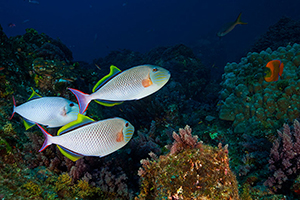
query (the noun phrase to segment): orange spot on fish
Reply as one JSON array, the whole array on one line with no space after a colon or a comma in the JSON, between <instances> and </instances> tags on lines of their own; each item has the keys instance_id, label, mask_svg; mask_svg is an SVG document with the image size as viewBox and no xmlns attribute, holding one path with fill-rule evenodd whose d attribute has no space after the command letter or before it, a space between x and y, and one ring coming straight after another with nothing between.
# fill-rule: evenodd
<instances>
[{"instance_id":1,"label":"orange spot on fish","mask_svg":"<svg viewBox=\"0 0 300 200\"><path fill-rule=\"evenodd\" d=\"M281 76L283 72L284 64L279 60L273 60L269 62L268 62L266 66L266 67L270 69L270 73L265 76L265 81L270 82L277 81L279 77L280 76Z\"/></svg>"},{"instance_id":2,"label":"orange spot on fish","mask_svg":"<svg viewBox=\"0 0 300 200\"><path fill-rule=\"evenodd\" d=\"M0 71L4 70L5 68L4 67L0 67Z\"/></svg>"},{"instance_id":3,"label":"orange spot on fish","mask_svg":"<svg viewBox=\"0 0 300 200\"><path fill-rule=\"evenodd\" d=\"M63 116L66 116L67 113L65 107L61 112L62 117Z\"/></svg>"},{"instance_id":4,"label":"orange spot on fish","mask_svg":"<svg viewBox=\"0 0 300 200\"><path fill-rule=\"evenodd\" d=\"M150 76L148 76L148 78L142 80L142 84L144 88L145 86L145 88L151 86L153 83L150 78Z\"/></svg>"},{"instance_id":5,"label":"orange spot on fish","mask_svg":"<svg viewBox=\"0 0 300 200\"><path fill-rule=\"evenodd\" d=\"M121 131L117 133L117 136L116 140L117 142L121 142L124 141L123 133L122 129Z\"/></svg>"}]
</instances>

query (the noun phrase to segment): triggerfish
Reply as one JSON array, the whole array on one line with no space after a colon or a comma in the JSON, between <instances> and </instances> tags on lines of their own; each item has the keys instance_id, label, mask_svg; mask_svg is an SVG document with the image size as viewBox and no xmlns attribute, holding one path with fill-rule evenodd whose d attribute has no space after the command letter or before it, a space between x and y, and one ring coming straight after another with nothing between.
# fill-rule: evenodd
<instances>
[{"instance_id":1,"label":"triggerfish","mask_svg":"<svg viewBox=\"0 0 300 200\"><path fill-rule=\"evenodd\" d=\"M39 95L32 89L32 94L29 98L27 102L18 106L16 106L15 100L13 96L14 109L13 107L13 113L10 119L13 117L14 113L18 113L20 115L24 118L24 123L26 130L30 128L35 125L35 123L41 124L52 128L55 127L59 127L77 119L77 116L79 112L79 108L78 104L61 97L42 97Z\"/></svg>"},{"instance_id":2,"label":"triggerfish","mask_svg":"<svg viewBox=\"0 0 300 200\"><path fill-rule=\"evenodd\" d=\"M127 144L131 138L134 132L134 127L127 121L123 119L119 118L113 118L100 121L96 121L84 115L78 114L77 120L69 123L58 130L57 136L52 136L39 125L38 126L42 131L45 137L45 140L39 152L43 151L46 147L52 144L57 144L58 147L62 154L73 161L77 160L84 156L98 156L102 157L109 154L114 152L121 148Z\"/></svg>"},{"instance_id":3,"label":"triggerfish","mask_svg":"<svg viewBox=\"0 0 300 200\"><path fill-rule=\"evenodd\" d=\"M105 106L113 106L129 100L137 100L147 96L157 91L165 85L168 81L170 77L170 72L167 70L161 67L150 65L142 65L130 68L122 72L117 67L112 65L110 68L110 73L104 77L94 86L92 94L86 94L80 91L75 89L69 88L77 98L80 110L80 113L84 113L87 108L89 104L92 100L96 100L96 102Z\"/></svg>"},{"instance_id":4,"label":"triggerfish","mask_svg":"<svg viewBox=\"0 0 300 200\"><path fill-rule=\"evenodd\" d=\"M241 14L243 13L240 13L237 19L236 20L236 21L225 24L217 34L217 36L222 37L229 33L230 32L234 29L236 25L240 24L245 25L243 24L248 24L246 23L241 21Z\"/></svg>"},{"instance_id":5,"label":"triggerfish","mask_svg":"<svg viewBox=\"0 0 300 200\"><path fill-rule=\"evenodd\" d=\"M279 60L273 60L269 62L268 62L266 66L267 69L268 67L268 70L266 70L266 74L264 78L266 80L264 81L270 82L277 81L279 77L280 76L281 76L283 72L284 64Z\"/></svg>"}]
</instances>

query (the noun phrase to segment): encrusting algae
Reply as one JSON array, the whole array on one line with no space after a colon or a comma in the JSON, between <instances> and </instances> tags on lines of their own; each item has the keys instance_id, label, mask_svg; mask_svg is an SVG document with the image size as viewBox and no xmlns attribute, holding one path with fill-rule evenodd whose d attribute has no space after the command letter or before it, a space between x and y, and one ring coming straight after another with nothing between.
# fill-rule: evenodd
<instances>
[{"instance_id":1,"label":"encrusting algae","mask_svg":"<svg viewBox=\"0 0 300 200\"><path fill-rule=\"evenodd\" d=\"M139 173L141 177L141 191L138 199L212 199L216 200L235 199L233 200L239 199L237 181L235 176L229 167L228 146L223 147L220 143L218 148L215 148L197 141L197 137L191 135L191 130L189 126L186 126L185 129L180 129L180 139L176 133L172 135L176 139L171 148L171 153L165 156L161 156L158 158L154 153L150 153L152 160L147 159L141 160L142 168L140 168ZM182 150L179 151L174 151L174 147ZM172 148L174 153L172 155Z\"/></svg>"}]
</instances>

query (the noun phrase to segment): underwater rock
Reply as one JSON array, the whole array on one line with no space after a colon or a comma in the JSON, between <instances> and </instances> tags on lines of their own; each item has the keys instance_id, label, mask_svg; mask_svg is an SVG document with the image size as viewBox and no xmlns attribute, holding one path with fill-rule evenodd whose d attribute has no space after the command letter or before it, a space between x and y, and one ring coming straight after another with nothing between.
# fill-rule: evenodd
<instances>
[{"instance_id":1,"label":"underwater rock","mask_svg":"<svg viewBox=\"0 0 300 200\"><path fill-rule=\"evenodd\" d=\"M205 120L209 122L213 121L215 118L215 117L209 115L205 117Z\"/></svg>"},{"instance_id":2,"label":"underwater rock","mask_svg":"<svg viewBox=\"0 0 300 200\"><path fill-rule=\"evenodd\" d=\"M258 52L268 49L266 48L270 48L270 50L275 50L279 47L285 46L289 44L300 43L300 38L298 37L300 34L300 21L296 21L292 19L285 16L283 16L280 20L273 25L268 28L267 32L262 35L253 46L250 50L250 52ZM285 52L280 52L283 53Z\"/></svg>"},{"instance_id":3,"label":"underwater rock","mask_svg":"<svg viewBox=\"0 0 300 200\"><path fill-rule=\"evenodd\" d=\"M8 42L8 38L4 32L2 27L0 24L0 43L1 47L7 46L6 45Z\"/></svg>"}]
</instances>

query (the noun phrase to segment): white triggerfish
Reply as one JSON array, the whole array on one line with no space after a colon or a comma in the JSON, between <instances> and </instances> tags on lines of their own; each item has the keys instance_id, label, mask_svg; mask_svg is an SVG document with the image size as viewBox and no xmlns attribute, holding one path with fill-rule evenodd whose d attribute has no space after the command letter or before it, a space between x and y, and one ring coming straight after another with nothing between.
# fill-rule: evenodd
<instances>
[{"instance_id":1,"label":"white triggerfish","mask_svg":"<svg viewBox=\"0 0 300 200\"><path fill-rule=\"evenodd\" d=\"M161 88L167 83L170 78L170 72L167 70L161 67L150 65L142 65L130 68L122 72L117 67L112 65L110 68L110 73L104 77L94 86L92 94L86 94L80 91L75 89L69 88L77 98L80 110L80 113L84 113L87 108L89 103L93 100L96 100L96 102L105 106L113 106L122 103L123 101L136 100L140 99L149 95L157 91Z\"/></svg>"},{"instance_id":2,"label":"white triggerfish","mask_svg":"<svg viewBox=\"0 0 300 200\"><path fill-rule=\"evenodd\" d=\"M18 106L16 106L15 100L13 96L14 106L12 115L10 119L13 117L14 113L18 113L20 115L24 118L24 125L27 130L33 126L37 123L51 128L58 127L62 126L72 121L76 120L79 112L79 108L78 104L64 98L60 97L42 97L39 95L32 89L32 93L27 102Z\"/></svg>"},{"instance_id":3,"label":"white triggerfish","mask_svg":"<svg viewBox=\"0 0 300 200\"><path fill-rule=\"evenodd\" d=\"M59 136L53 136L48 133L39 125L38 126L42 131L45 137L45 140L39 152L43 151L46 147L52 144L57 144L58 147L62 154L73 161L77 160L84 156L98 156L102 157L109 154L114 152L121 148L128 143L132 136L134 132L134 127L127 121L121 118L112 118L100 121L96 121L84 115L78 114L77 120L70 123L60 128L57 134Z\"/></svg>"}]
</instances>

